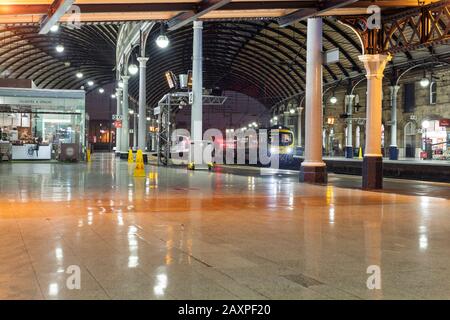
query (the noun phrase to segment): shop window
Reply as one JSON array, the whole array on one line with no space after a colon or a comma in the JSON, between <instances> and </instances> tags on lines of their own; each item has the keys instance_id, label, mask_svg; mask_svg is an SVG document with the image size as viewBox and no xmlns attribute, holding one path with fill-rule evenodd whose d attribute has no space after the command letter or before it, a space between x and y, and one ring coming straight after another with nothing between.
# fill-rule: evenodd
<instances>
[{"instance_id":1,"label":"shop window","mask_svg":"<svg viewBox=\"0 0 450 320\"><path fill-rule=\"evenodd\" d=\"M437 102L437 84L436 82L432 82L430 85L430 104L436 104Z\"/></svg>"},{"instance_id":2,"label":"shop window","mask_svg":"<svg viewBox=\"0 0 450 320\"><path fill-rule=\"evenodd\" d=\"M404 85L404 112L414 112L415 106L415 83L408 83Z\"/></svg>"},{"instance_id":3,"label":"shop window","mask_svg":"<svg viewBox=\"0 0 450 320\"><path fill-rule=\"evenodd\" d=\"M405 125L404 130L404 139L405 157L408 158L414 158L415 156L416 142L416 138L415 140L417 130L416 127L415 123L411 122L409 122Z\"/></svg>"}]
</instances>

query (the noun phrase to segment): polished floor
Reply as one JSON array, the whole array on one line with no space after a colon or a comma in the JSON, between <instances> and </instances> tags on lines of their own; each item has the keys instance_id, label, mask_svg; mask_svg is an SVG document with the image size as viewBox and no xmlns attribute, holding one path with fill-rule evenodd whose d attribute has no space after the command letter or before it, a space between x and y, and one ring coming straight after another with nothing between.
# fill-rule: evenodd
<instances>
[{"instance_id":1,"label":"polished floor","mask_svg":"<svg viewBox=\"0 0 450 320\"><path fill-rule=\"evenodd\" d=\"M317 186L298 183L294 177L249 175L146 166L147 178L133 178L131 166L106 155L95 155L91 164L0 163L0 299L450 299L450 186L446 184L433 184L410 181L402 186L423 185L420 193L369 192L332 183L328 186ZM380 289L368 289L369 266L380 268ZM80 289L71 287L73 275L66 272L72 266L80 267ZM352 182L352 178L329 175L331 180ZM428 197L422 193L428 186L434 190Z\"/></svg>"}]
</instances>

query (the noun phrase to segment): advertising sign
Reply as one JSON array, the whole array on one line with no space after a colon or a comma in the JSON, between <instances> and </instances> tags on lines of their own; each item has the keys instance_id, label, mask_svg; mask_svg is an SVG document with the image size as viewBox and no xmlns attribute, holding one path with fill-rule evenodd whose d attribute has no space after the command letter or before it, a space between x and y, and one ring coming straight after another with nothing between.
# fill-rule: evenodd
<instances>
[{"instance_id":1,"label":"advertising sign","mask_svg":"<svg viewBox=\"0 0 450 320\"><path fill-rule=\"evenodd\" d=\"M440 119L439 122L439 126L442 127L450 127L450 119Z\"/></svg>"}]
</instances>

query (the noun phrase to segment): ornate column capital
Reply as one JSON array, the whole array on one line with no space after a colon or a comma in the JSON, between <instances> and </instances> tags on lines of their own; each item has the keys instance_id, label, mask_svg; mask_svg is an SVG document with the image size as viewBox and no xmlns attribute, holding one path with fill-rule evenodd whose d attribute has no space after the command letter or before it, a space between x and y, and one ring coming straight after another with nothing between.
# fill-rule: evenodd
<instances>
[{"instance_id":1,"label":"ornate column capital","mask_svg":"<svg viewBox=\"0 0 450 320\"><path fill-rule=\"evenodd\" d=\"M397 94L399 89L400 89L400 86L399 85L395 85L393 86L389 86L389 87L391 94L391 95L395 95Z\"/></svg>"},{"instance_id":2,"label":"ornate column capital","mask_svg":"<svg viewBox=\"0 0 450 320\"><path fill-rule=\"evenodd\" d=\"M366 75L367 79L372 78L382 79L384 75L384 70L388 62L392 60L392 55L372 54L367 54L365 55L360 55L359 60L364 64L366 71Z\"/></svg>"},{"instance_id":3,"label":"ornate column capital","mask_svg":"<svg viewBox=\"0 0 450 320\"><path fill-rule=\"evenodd\" d=\"M148 57L138 57L137 59L140 65L140 67L146 67L146 64L149 59Z\"/></svg>"}]
</instances>

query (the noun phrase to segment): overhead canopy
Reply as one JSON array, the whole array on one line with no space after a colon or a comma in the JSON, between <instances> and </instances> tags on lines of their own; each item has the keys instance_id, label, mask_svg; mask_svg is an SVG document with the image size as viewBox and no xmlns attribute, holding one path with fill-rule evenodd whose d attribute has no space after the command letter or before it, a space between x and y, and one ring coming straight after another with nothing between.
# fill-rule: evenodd
<instances>
[{"instance_id":1,"label":"overhead canopy","mask_svg":"<svg viewBox=\"0 0 450 320\"><path fill-rule=\"evenodd\" d=\"M345 15L364 14L368 6L373 5L374 1L321 0L323 1L313 0L292 1L286 0L236 0L227 1L219 0L176 0L172 1L164 0L76 0L75 5L79 6L81 13L80 17L82 22L154 20L168 20L176 17L186 19L194 15L198 18L209 19L268 18L277 18L289 16L300 10L300 15L304 15L306 10L317 10L319 14L328 15ZM49 7L54 0L3 0L0 9L0 23L12 23L39 22L48 12ZM419 5L417 0L377 0L376 4L384 8L392 10ZM70 14L66 14L60 21L66 21L71 19ZM428 4L433 1L425 0L421 2Z\"/></svg>"},{"instance_id":2,"label":"overhead canopy","mask_svg":"<svg viewBox=\"0 0 450 320\"><path fill-rule=\"evenodd\" d=\"M305 86L306 50L306 21L297 21L291 17L305 16L305 9L319 11L328 8L323 14L354 14L355 10L364 13L371 1L355 1L338 0L314 1L201 1L183 0L179 1L133 1L79 0L74 3L80 5L82 14L95 13L95 23L82 23L81 29L71 29L63 25L59 32L39 36L40 23L2 25L1 21L15 12L19 18L30 17L37 21L45 15L51 1L6 0L0 5L0 77L33 79L38 87L56 89L80 89L83 85L88 92L116 80L116 43L120 26L126 22L98 22L103 18L98 12L108 12L116 15L112 21L121 20L118 15L133 11L133 18L140 19L139 14L155 14L157 19L164 19L174 30L168 33L171 43L167 49L161 50L153 43L159 32L159 28L154 28L147 43L146 54L150 59L147 65L147 104L153 107L169 89L164 78L164 72L170 70L177 74L185 73L192 68L192 29L189 23L183 26L183 22L201 13L200 19L204 19L204 84L206 88L238 91L257 99L269 107L303 91ZM325 17L324 22L324 50L339 48L341 61L324 67L324 85L338 83L343 80L364 75L364 69L358 58L361 53L361 43L354 33L331 17ZM444 44L396 53L393 62L388 68L388 72L395 66L419 63L425 59L448 60L450 55L449 45ZM383 13L398 12L411 6L417 6L417 0L388 0L374 2L383 8ZM137 77L132 77L130 87L131 97L138 98ZM64 53L57 53L54 47L61 43L65 48ZM284 27L280 27L281 16L289 23ZM135 49L130 61L137 63ZM344 7L334 8L333 4L345 3ZM94 86L88 86L86 80L93 80ZM84 73L82 78L75 77L77 72ZM160 16L161 12L170 12L169 16ZM149 6L153 6L153 11L144 10ZM215 4L213 11L207 9Z\"/></svg>"},{"instance_id":3,"label":"overhead canopy","mask_svg":"<svg viewBox=\"0 0 450 320\"><path fill-rule=\"evenodd\" d=\"M39 88L60 89L80 89L82 85L88 89L86 79L94 81L93 89L102 84L110 83L114 79L115 51L118 26L109 24L97 25L84 25L79 29L62 28L61 32L44 35L38 35L39 26L35 24L23 26L0 26L0 77L19 79L23 78L32 79ZM56 44L61 44L66 48L62 54L55 51ZM78 78L74 75L78 72L83 72L83 78Z\"/></svg>"}]
</instances>

